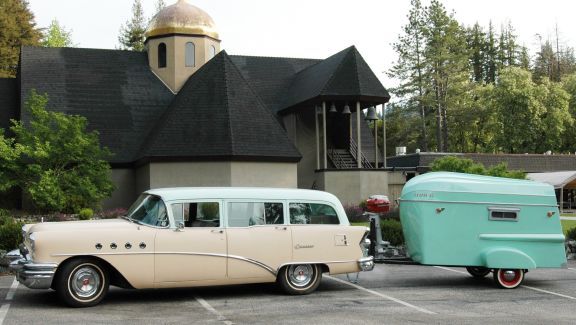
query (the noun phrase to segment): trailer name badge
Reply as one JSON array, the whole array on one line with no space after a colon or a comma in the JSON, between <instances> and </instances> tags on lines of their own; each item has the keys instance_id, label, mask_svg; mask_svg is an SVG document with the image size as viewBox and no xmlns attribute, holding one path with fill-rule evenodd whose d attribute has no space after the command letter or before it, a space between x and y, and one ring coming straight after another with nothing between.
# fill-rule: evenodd
<instances>
[{"instance_id":1,"label":"trailer name badge","mask_svg":"<svg viewBox=\"0 0 576 325\"><path fill-rule=\"evenodd\" d=\"M432 193L416 193L415 196L417 198L433 198L434 196L434 194Z\"/></svg>"}]
</instances>

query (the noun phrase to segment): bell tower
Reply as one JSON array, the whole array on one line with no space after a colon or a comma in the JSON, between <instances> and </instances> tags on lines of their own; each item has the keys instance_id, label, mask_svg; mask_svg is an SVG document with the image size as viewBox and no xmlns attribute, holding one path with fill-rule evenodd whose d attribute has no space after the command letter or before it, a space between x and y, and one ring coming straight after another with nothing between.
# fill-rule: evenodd
<instances>
[{"instance_id":1,"label":"bell tower","mask_svg":"<svg viewBox=\"0 0 576 325\"><path fill-rule=\"evenodd\" d=\"M190 4L185 0L179 0L178 2L163 9L152 18L146 31L146 46L150 68L174 93L178 92L190 76L220 51L220 40L214 23L211 17L201 9Z\"/></svg>"}]
</instances>

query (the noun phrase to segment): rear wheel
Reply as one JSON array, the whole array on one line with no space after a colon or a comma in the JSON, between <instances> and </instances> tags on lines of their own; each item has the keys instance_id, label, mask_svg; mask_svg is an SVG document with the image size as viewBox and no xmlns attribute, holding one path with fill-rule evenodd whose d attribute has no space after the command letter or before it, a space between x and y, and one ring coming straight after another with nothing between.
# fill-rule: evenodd
<instances>
[{"instance_id":1,"label":"rear wheel","mask_svg":"<svg viewBox=\"0 0 576 325\"><path fill-rule=\"evenodd\" d=\"M521 269L496 269L493 276L496 283L499 287L507 289L512 289L517 287L523 282L524 276L525 271Z\"/></svg>"},{"instance_id":2,"label":"rear wheel","mask_svg":"<svg viewBox=\"0 0 576 325\"><path fill-rule=\"evenodd\" d=\"M483 278L490 273L491 270L487 268L483 267L475 266L470 266L466 267L466 269L470 275L471 274L474 278Z\"/></svg>"},{"instance_id":3,"label":"rear wheel","mask_svg":"<svg viewBox=\"0 0 576 325\"><path fill-rule=\"evenodd\" d=\"M296 264L294 265L289 265L282 268L278 276L278 283L280 286L287 294L300 295L308 294L316 290L320 283L322 274L319 266L314 264Z\"/></svg>"},{"instance_id":4,"label":"rear wheel","mask_svg":"<svg viewBox=\"0 0 576 325\"><path fill-rule=\"evenodd\" d=\"M96 305L102 300L108 291L109 285L109 277L106 268L97 260L81 258L83 259L77 259L63 265L57 276L55 288L58 294L63 301L70 306L75 307L87 307Z\"/></svg>"}]
</instances>

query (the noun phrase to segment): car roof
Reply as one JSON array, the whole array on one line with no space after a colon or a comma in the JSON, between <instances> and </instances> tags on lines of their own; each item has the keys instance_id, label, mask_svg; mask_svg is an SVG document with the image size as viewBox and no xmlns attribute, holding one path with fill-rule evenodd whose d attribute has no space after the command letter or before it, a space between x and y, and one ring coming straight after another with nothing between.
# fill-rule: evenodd
<instances>
[{"instance_id":1,"label":"car roof","mask_svg":"<svg viewBox=\"0 0 576 325\"><path fill-rule=\"evenodd\" d=\"M166 201L194 199L240 199L263 200L295 200L339 202L336 196L327 192L314 190L279 188L243 187L175 187L173 188L164 188L152 189L145 192L151 194L159 196Z\"/></svg>"}]
</instances>

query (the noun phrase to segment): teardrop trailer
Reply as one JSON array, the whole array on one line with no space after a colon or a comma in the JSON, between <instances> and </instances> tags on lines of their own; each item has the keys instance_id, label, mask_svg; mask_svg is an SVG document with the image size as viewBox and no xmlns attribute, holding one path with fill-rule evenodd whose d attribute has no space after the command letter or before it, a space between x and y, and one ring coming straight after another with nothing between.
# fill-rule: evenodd
<instances>
[{"instance_id":1,"label":"teardrop trailer","mask_svg":"<svg viewBox=\"0 0 576 325\"><path fill-rule=\"evenodd\" d=\"M379 230L379 214L371 214L371 253L377 263L411 264L464 267L473 277L482 278L492 272L495 283L502 288L510 289L518 287L523 281L525 273L534 268L565 268L567 264L564 243L565 238L561 228L560 217L553 186L532 181L444 172L435 172L417 176L406 183L399 199L400 216L407 250L407 258L400 257L396 254L389 254L391 248L388 243L382 240Z\"/></svg>"}]
</instances>

